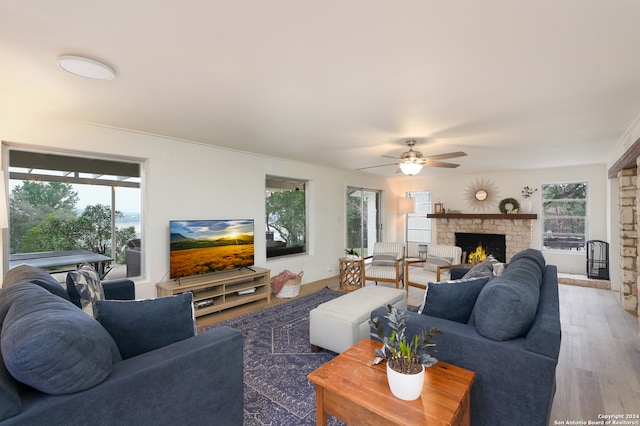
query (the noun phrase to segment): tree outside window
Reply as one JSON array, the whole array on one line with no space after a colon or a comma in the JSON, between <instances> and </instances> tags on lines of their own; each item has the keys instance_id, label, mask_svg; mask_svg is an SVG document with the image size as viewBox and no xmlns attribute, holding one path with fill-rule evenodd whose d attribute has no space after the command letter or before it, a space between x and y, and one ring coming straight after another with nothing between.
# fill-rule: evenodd
<instances>
[{"instance_id":1,"label":"tree outside window","mask_svg":"<svg viewBox=\"0 0 640 426\"><path fill-rule=\"evenodd\" d=\"M267 258L300 253L304 253L306 249L306 182L301 180L277 177L267 175L266 182L265 204L266 210L266 240Z\"/></svg>"},{"instance_id":2,"label":"tree outside window","mask_svg":"<svg viewBox=\"0 0 640 426\"><path fill-rule=\"evenodd\" d=\"M558 183L542 185L542 199L543 207L542 211L543 227L543 248L549 250L584 251L587 238L587 182L578 182L576 183Z\"/></svg>"}]
</instances>

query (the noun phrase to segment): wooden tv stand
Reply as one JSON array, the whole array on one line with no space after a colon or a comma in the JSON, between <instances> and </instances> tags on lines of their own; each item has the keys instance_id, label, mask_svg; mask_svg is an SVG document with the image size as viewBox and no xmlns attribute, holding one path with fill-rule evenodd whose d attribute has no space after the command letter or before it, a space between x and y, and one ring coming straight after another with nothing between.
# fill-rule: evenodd
<instances>
[{"instance_id":1,"label":"wooden tv stand","mask_svg":"<svg viewBox=\"0 0 640 426\"><path fill-rule=\"evenodd\" d=\"M265 299L270 303L270 270L256 267L252 267L253 271L246 269L227 271L198 276L188 277L170 281L157 283L158 296L170 296L191 291L193 295L194 310L196 318L255 301Z\"/></svg>"}]
</instances>

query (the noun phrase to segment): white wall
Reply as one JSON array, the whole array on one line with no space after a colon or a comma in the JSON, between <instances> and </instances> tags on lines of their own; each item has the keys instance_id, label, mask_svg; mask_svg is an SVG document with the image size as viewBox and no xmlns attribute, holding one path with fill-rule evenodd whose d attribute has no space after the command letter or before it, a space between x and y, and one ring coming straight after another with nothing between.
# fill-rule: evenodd
<instances>
[{"instance_id":1,"label":"white wall","mask_svg":"<svg viewBox=\"0 0 640 426\"><path fill-rule=\"evenodd\" d=\"M505 198L514 198L522 204L523 198L521 194L523 187L538 188L544 183L587 181L589 190L588 195L589 216L588 239L597 239L607 241L610 236L608 230L608 196L607 171L605 163L597 165L558 168L540 169L472 175L464 175L445 177L402 177L390 179L391 191L400 196L409 191L431 191L433 202L443 202L445 210L454 209L466 213L482 212L487 213L499 213L498 203ZM481 211L475 210L466 203L467 193L475 184L477 180L491 181L499 193L491 209ZM584 254L545 251L544 256L548 263L557 265L560 272L585 274L586 270L586 258ZM542 242L540 219L533 221L532 238L532 247L540 249ZM531 198L533 205L532 213L540 214L541 208L540 189ZM397 232L402 236L402 224L400 220ZM437 220L433 226L437 230Z\"/></svg>"},{"instance_id":2,"label":"white wall","mask_svg":"<svg viewBox=\"0 0 640 426\"><path fill-rule=\"evenodd\" d=\"M344 256L345 240L345 220L346 186L359 186L385 190L385 179L373 175L334 169L233 151L185 141L38 116L22 116L0 109L0 139L4 142L54 149L120 156L144 160L144 191L143 210L145 219L142 230L146 254L144 260L145 279L136 280L136 290L138 298L155 297L156 291L155 284L168 278L169 237L168 224L170 219L213 219L254 218L256 238L255 265L271 269L273 275L286 268L295 272L304 271L303 284L336 275L339 256ZM264 240L260 239L265 226L265 205L264 201L265 177L268 174L309 180L309 219L308 254L267 261Z\"/></svg>"}]
</instances>

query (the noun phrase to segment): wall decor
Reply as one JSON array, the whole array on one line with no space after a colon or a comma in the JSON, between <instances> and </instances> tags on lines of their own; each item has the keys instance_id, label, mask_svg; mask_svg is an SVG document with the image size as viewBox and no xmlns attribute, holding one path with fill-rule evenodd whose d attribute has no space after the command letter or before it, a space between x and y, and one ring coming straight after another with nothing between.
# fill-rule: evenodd
<instances>
[{"instance_id":1,"label":"wall decor","mask_svg":"<svg viewBox=\"0 0 640 426\"><path fill-rule=\"evenodd\" d=\"M506 198L502 200L501 201L499 205L499 209L502 214L514 214L518 213L520 207L519 203L516 199L512 198Z\"/></svg>"},{"instance_id":2,"label":"wall decor","mask_svg":"<svg viewBox=\"0 0 640 426\"><path fill-rule=\"evenodd\" d=\"M490 180L482 178L477 180L469 185L466 191L466 201L468 206L479 211L490 209L494 206L497 200L498 191L496 185Z\"/></svg>"}]
</instances>

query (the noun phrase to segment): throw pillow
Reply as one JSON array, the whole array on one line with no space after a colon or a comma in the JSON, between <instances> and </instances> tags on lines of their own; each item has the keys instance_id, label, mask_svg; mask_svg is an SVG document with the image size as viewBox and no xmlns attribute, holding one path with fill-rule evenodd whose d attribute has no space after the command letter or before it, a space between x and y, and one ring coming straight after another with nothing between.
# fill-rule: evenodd
<instances>
[{"instance_id":1,"label":"throw pillow","mask_svg":"<svg viewBox=\"0 0 640 426\"><path fill-rule=\"evenodd\" d=\"M70 300L88 314L95 317L94 306L96 301L105 299L104 292L100 279L94 268L87 264L84 264L76 271L69 272L66 278L67 290Z\"/></svg>"},{"instance_id":2,"label":"throw pillow","mask_svg":"<svg viewBox=\"0 0 640 426\"><path fill-rule=\"evenodd\" d=\"M123 358L127 359L193 336L197 333L192 301L194 297L190 291L178 295L153 299L124 301L110 300L96 301L97 319L113 338L117 345Z\"/></svg>"},{"instance_id":3,"label":"throw pillow","mask_svg":"<svg viewBox=\"0 0 640 426\"><path fill-rule=\"evenodd\" d=\"M3 288L9 288L10 286L19 282L28 281L46 289L52 293L69 301L69 297L63 285L57 281L54 277L42 269L40 268L25 264L22 264L8 271L3 281Z\"/></svg>"},{"instance_id":4,"label":"throw pillow","mask_svg":"<svg viewBox=\"0 0 640 426\"><path fill-rule=\"evenodd\" d=\"M438 266L448 266L452 265L453 258L446 258L435 256L428 256L423 267L427 270L431 271L436 272Z\"/></svg>"},{"instance_id":5,"label":"throw pillow","mask_svg":"<svg viewBox=\"0 0 640 426\"><path fill-rule=\"evenodd\" d=\"M395 253L382 253L373 255L371 265L374 266L395 267L397 254Z\"/></svg>"},{"instance_id":6,"label":"throw pillow","mask_svg":"<svg viewBox=\"0 0 640 426\"><path fill-rule=\"evenodd\" d=\"M482 289L489 280L489 277L479 277L435 283L430 282L426 291L424 301L419 313L431 316L463 323L468 322L478 297Z\"/></svg>"},{"instance_id":7,"label":"throw pillow","mask_svg":"<svg viewBox=\"0 0 640 426\"><path fill-rule=\"evenodd\" d=\"M463 278L486 277L493 277L493 266L490 260L488 259L475 265L463 276Z\"/></svg>"},{"instance_id":8,"label":"throw pillow","mask_svg":"<svg viewBox=\"0 0 640 426\"><path fill-rule=\"evenodd\" d=\"M67 301L53 295L44 289L27 282L23 282L14 285L4 291L0 300L0 310L3 314L0 346L6 369L16 380L45 393L57 395L78 392L92 387L100 383L110 375L113 363L120 361L121 357L114 341L100 324Z\"/></svg>"}]
</instances>

